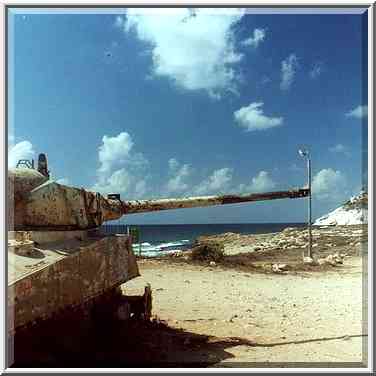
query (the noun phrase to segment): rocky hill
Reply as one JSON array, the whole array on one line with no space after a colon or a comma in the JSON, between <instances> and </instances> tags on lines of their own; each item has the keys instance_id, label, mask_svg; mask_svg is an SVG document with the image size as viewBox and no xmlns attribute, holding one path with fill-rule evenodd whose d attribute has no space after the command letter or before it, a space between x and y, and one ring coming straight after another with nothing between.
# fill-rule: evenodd
<instances>
[{"instance_id":1,"label":"rocky hill","mask_svg":"<svg viewBox=\"0 0 376 376\"><path fill-rule=\"evenodd\" d=\"M314 223L314 225L354 225L368 223L368 192L363 191L358 195L353 197L338 208L331 212L317 219Z\"/></svg>"}]
</instances>

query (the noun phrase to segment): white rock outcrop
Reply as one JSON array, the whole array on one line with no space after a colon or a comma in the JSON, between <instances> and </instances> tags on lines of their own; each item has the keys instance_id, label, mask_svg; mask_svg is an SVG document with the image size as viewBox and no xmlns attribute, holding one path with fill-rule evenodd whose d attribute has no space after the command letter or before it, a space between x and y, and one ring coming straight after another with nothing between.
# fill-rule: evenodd
<instances>
[{"instance_id":1,"label":"white rock outcrop","mask_svg":"<svg viewBox=\"0 0 376 376\"><path fill-rule=\"evenodd\" d=\"M366 192L362 192L357 196L353 197L342 206L327 214L317 219L314 223L314 225L322 226L325 225L349 225L368 224L368 196Z\"/></svg>"}]
</instances>

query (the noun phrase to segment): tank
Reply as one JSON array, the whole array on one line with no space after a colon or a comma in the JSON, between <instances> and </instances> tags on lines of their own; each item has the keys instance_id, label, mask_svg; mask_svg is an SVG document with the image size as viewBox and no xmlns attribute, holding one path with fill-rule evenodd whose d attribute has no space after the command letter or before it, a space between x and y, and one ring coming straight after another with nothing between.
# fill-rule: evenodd
<instances>
[{"instance_id":1,"label":"tank","mask_svg":"<svg viewBox=\"0 0 376 376\"><path fill-rule=\"evenodd\" d=\"M8 333L13 334L20 328L24 328L68 311L91 307L107 296L114 296L120 291L119 286L138 276L139 272L130 237L126 235L103 236L97 229L106 221L118 219L127 214L174 209L241 203L288 198L292 199L306 197L310 194L309 189L305 188L282 191L243 195L227 195L163 199L123 201L118 193L113 193L105 197L99 193L61 184L49 179L49 174L46 155L42 154L38 157L38 169L21 167L8 171Z\"/></svg>"},{"instance_id":2,"label":"tank","mask_svg":"<svg viewBox=\"0 0 376 376\"><path fill-rule=\"evenodd\" d=\"M41 230L45 231L54 230L64 231L69 230L83 230L96 228L100 226L106 221L119 219L124 215L136 213L157 211L184 208L188 208L243 203L258 201L288 198L301 198L309 195L309 189L305 188L281 191L241 195L224 195L180 198L122 201L119 194L110 194L106 197L96 192L92 192L81 188L71 187L48 180L48 177L35 170L26 168L20 168L8 172L8 180L9 202L14 196L14 208L9 205L9 220L15 230Z\"/></svg>"}]
</instances>

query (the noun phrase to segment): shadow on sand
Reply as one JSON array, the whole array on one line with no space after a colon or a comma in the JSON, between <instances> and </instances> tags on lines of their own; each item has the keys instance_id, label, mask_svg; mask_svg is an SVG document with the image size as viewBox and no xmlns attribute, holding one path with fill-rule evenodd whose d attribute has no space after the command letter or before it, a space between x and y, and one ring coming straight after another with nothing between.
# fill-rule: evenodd
<instances>
[{"instance_id":1,"label":"shadow on sand","mask_svg":"<svg viewBox=\"0 0 376 376\"><path fill-rule=\"evenodd\" d=\"M14 339L14 362L11 367L20 367L34 368L53 367L64 368L68 367L103 368L119 368L198 367L271 367L277 364L244 363L246 364L231 363L232 354L226 350L234 346L267 347L281 346L294 344L342 339L346 336L271 343L257 343L247 339L236 337L229 337L221 338L193 333L170 327L157 319L151 322L133 321L102 322L94 327L92 323L80 320L72 321L58 324L51 322L46 322L34 328L18 333ZM217 363L227 360L223 365ZM360 337L360 335L348 337ZM283 363L283 367L289 366Z\"/></svg>"}]
</instances>

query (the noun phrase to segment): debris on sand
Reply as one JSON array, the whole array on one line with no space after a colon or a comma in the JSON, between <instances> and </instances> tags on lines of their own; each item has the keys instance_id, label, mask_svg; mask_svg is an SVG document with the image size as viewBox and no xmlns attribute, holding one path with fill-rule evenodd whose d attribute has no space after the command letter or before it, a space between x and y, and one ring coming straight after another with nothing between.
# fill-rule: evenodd
<instances>
[{"instance_id":1,"label":"debris on sand","mask_svg":"<svg viewBox=\"0 0 376 376\"><path fill-rule=\"evenodd\" d=\"M309 257L304 257L303 260L304 264L308 264L310 265L314 264L314 262L313 258Z\"/></svg>"},{"instance_id":2,"label":"debris on sand","mask_svg":"<svg viewBox=\"0 0 376 376\"><path fill-rule=\"evenodd\" d=\"M272 267L272 272L275 273L286 273L288 271L287 268L287 264L273 264Z\"/></svg>"},{"instance_id":3,"label":"debris on sand","mask_svg":"<svg viewBox=\"0 0 376 376\"><path fill-rule=\"evenodd\" d=\"M329 255L325 258L319 258L318 260L318 264L321 265L328 264L333 266L337 266L339 264L343 264L343 256L342 254L334 253L336 254L331 254Z\"/></svg>"}]
</instances>

